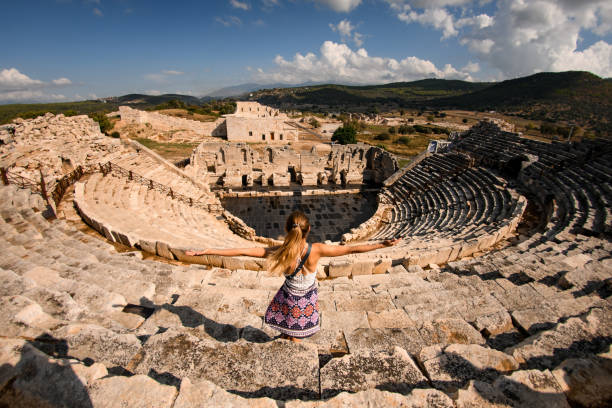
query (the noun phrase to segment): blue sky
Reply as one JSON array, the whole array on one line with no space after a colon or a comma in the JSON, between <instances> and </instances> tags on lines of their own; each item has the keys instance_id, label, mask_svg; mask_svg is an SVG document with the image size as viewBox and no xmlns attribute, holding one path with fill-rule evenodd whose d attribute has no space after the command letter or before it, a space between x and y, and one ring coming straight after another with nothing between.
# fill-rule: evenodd
<instances>
[{"instance_id":1,"label":"blue sky","mask_svg":"<svg viewBox=\"0 0 612 408\"><path fill-rule=\"evenodd\" d=\"M254 82L261 84L319 82L374 84L436 77L477 81L502 80L542 71L587 70L604 77L612 77L612 2L601 0L229 0L203 1L85 0L22 1L4 3L0 35L4 39L0 56L0 103L39 101L66 101L133 93L183 93L201 96L222 87Z\"/></svg>"}]
</instances>

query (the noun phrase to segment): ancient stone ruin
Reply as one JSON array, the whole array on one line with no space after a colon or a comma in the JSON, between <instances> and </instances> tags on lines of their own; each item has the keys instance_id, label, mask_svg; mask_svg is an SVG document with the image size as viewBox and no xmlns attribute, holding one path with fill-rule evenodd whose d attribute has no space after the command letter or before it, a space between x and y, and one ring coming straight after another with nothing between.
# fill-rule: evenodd
<instances>
[{"instance_id":1,"label":"ancient stone ruin","mask_svg":"<svg viewBox=\"0 0 612 408\"><path fill-rule=\"evenodd\" d=\"M262 105L256 102L237 102L237 108L235 113L226 115L212 122L206 122L174 117L154 112L141 111L125 106L119 107L118 113L124 123L139 125L149 125L153 128L160 131L174 130L179 131L186 130L200 136L211 136L222 137L229 141L280 143L285 144L289 141L298 140L298 134L297 125L291 121L287 115L276 109Z\"/></svg>"},{"instance_id":2,"label":"ancient stone ruin","mask_svg":"<svg viewBox=\"0 0 612 408\"><path fill-rule=\"evenodd\" d=\"M408 166L388 177L369 162L368 150L355 145L325 153L325 167L340 173L348 157L359 157L361 180L371 178L380 183L374 215L342 236L345 243L403 237L400 245L364 254L322 260L319 270L321 332L299 344L280 339L263 323L262 315L284 278L268 277L260 258L186 257L185 248L267 245L270 241L225 209L211 185L228 176L217 165L254 170L271 161L246 149L221 145L209 151L200 146L194 153L193 168L182 171L136 142L105 137L90 118L47 115L0 128L0 250L0 298L3 335L0 339L0 406L155 407L242 406L278 407L355 406L457 407L606 407L612 402L612 241L612 150L608 141L586 141L570 144L533 142L486 122L456 136L446 151L421 155ZM271 149L273 160L291 152ZM372 160L388 160L376 151Z\"/></svg>"},{"instance_id":3,"label":"ancient stone ruin","mask_svg":"<svg viewBox=\"0 0 612 408\"><path fill-rule=\"evenodd\" d=\"M293 181L302 186L323 186L331 184L340 186L359 185L370 182L379 184L398 170L397 162L393 156L380 148L366 145L332 146L321 144L315 146L308 152L294 151L290 146L276 147L272 146L266 147L262 155L246 144L216 142L210 143L204 142L196 148L190 158L190 165L184 170L197 179L215 185L232 188L239 187L265 186L286 187Z\"/></svg>"}]
</instances>

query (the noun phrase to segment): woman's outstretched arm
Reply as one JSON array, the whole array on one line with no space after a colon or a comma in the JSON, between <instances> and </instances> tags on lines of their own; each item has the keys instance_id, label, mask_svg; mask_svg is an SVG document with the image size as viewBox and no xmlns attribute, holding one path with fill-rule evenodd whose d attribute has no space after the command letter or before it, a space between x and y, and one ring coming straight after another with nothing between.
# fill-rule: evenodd
<instances>
[{"instance_id":1,"label":"woman's outstretched arm","mask_svg":"<svg viewBox=\"0 0 612 408\"><path fill-rule=\"evenodd\" d=\"M395 245L401 241L401 239L395 239L393 240L386 240L379 243L371 244L349 245L338 245L316 244L318 248L318 252L321 257L332 257L339 256L356 253L361 253L371 251L373 250Z\"/></svg>"},{"instance_id":2,"label":"woman's outstretched arm","mask_svg":"<svg viewBox=\"0 0 612 408\"><path fill-rule=\"evenodd\" d=\"M190 256L210 255L233 256L247 256L263 258L267 256L270 252L277 248L275 247L253 247L251 248L241 248L219 249L211 248L200 250L191 250L185 251L185 255Z\"/></svg>"}]
</instances>

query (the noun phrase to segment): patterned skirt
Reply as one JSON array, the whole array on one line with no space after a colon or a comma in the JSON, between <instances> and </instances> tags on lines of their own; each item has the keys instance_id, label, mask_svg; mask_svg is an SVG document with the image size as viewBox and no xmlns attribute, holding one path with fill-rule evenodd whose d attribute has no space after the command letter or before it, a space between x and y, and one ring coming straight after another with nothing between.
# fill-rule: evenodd
<instances>
[{"instance_id":1,"label":"patterned skirt","mask_svg":"<svg viewBox=\"0 0 612 408\"><path fill-rule=\"evenodd\" d=\"M306 290L299 290L292 288L285 282L279 290L268 307L265 316L265 323L274 329L282 333L292 337L299 338L309 337L319 331L319 311L317 281Z\"/></svg>"}]
</instances>

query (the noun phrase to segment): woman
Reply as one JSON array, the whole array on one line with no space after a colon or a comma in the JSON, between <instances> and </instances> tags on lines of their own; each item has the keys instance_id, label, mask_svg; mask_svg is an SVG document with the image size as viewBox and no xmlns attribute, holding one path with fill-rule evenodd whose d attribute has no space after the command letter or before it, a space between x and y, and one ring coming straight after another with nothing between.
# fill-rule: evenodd
<instances>
[{"instance_id":1,"label":"woman","mask_svg":"<svg viewBox=\"0 0 612 408\"><path fill-rule=\"evenodd\" d=\"M298 342L303 338L313 335L319 330L319 317L318 294L316 279L317 263L321 257L333 257L356 253L360 253L398 244L400 239L388 240L381 243L347 246L329 245L322 243L307 244L307 238L310 231L309 221L305 214L300 211L295 211L287 219L285 227L287 234L282 245L268 248L259 247L236 249L212 249L185 251L187 256L211 255L234 256L247 256L267 258L268 269L272 274L285 276L286 280L269 305L265 315L265 322L273 328L281 332L283 337Z\"/></svg>"}]
</instances>

